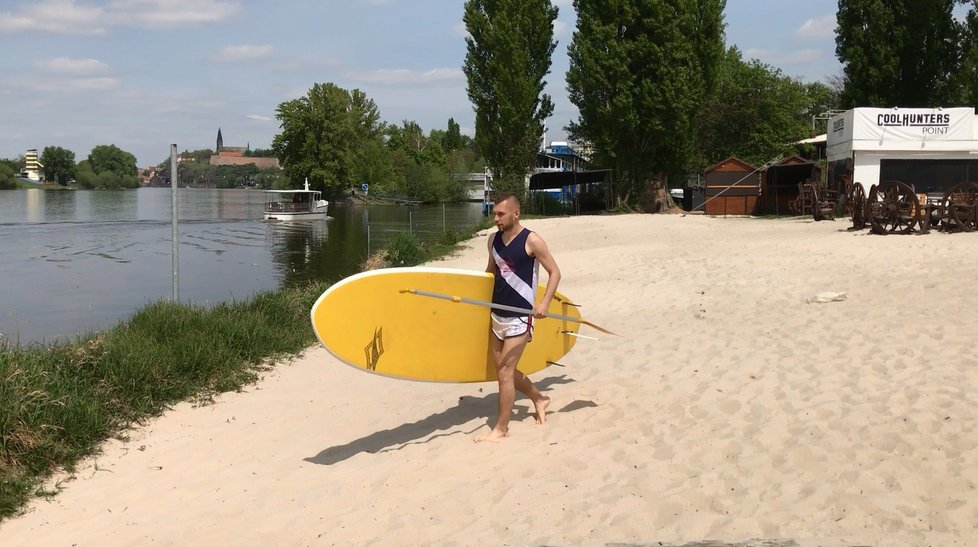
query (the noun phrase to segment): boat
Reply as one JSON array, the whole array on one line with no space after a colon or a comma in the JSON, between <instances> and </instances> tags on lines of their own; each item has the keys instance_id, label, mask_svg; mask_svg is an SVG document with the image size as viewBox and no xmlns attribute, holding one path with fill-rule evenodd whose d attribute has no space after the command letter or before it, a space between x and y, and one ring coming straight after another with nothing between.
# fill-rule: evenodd
<instances>
[{"instance_id":1,"label":"boat","mask_svg":"<svg viewBox=\"0 0 978 547\"><path fill-rule=\"evenodd\" d=\"M272 195L272 199L266 201L264 207L264 220L318 220L327 218L328 201L321 199L321 192L309 189L308 179L305 179L304 189L286 190L265 190L266 193Z\"/></svg>"}]
</instances>

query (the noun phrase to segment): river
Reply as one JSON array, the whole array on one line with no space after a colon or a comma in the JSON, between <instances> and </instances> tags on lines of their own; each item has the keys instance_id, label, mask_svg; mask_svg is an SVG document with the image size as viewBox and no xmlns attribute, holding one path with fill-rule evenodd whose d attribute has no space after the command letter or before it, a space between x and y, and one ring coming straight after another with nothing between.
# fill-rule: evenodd
<instances>
[{"instance_id":1,"label":"river","mask_svg":"<svg viewBox=\"0 0 978 547\"><path fill-rule=\"evenodd\" d=\"M173 297L171 194L169 188L143 188L136 190L100 191L35 189L0 191L0 341L12 345L47 344L110 328L150 302ZM404 207L331 203L327 221L267 222L261 218L265 194L259 190L180 189L178 193L179 301L207 306L227 301L248 299L256 293L315 280L337 280L357 272L369 253L382 249L396 232L411 230L423 241L436 241L446 229L466 230L481 220L481 203Z\"/></svg>"}]
</instances>

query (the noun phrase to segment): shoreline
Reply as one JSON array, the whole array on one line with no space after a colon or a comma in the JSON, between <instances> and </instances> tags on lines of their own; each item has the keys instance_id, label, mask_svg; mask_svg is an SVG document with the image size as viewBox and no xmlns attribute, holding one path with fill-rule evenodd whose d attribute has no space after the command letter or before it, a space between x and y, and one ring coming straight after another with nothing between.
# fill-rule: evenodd
<instances>
[{"instance_id":1,"label":"shoreline","mask_svg":"<svg viewBox=\"0 0 978 547\"><path fill-rule=\"evenodd\" d=\"M973 418L977 374L974 331L956 310L975 309L978 297L965 280L978 278L978 265L960 259L978 253L976 234L877 236L847 230L849 223L669 215L624 215L524 220L544 237L562 270L561 292L583 305L582 317L624 335L580 342L562 361L532 378L553 399L546 425L536 426L528 400L519 397L508 440L493 446L471 442L495 415L495 385L402 383L352 370L316 347L266 373L258 384L216 397L216 404L196 408L184 402L120 440L106 442L102 454L83 464L54 500L33 500L29 514L0 523L0 543L195 544L232 538L245 543L319 544L364 542L578 544L777 540L806 545L904 545L966 543L978 533L978 418ZM485 266L485 230L456 255L429 265L480 270ZM823 292L846 292L847 300L813 304L805 301Z\"/></svg>"}]
</instances>

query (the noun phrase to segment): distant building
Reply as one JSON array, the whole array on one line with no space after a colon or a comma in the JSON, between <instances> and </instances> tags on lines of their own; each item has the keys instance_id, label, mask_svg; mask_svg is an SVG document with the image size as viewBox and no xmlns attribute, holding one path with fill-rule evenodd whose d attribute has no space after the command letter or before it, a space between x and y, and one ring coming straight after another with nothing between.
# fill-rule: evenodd
<instances>
[{"instance_id":1,"label":"distant building","mask_svg":"<svg viewBox=\"0 0 978 547\"><path fill-rule=\"evenodd\" d=\"M210 157L210 165L242 165L253 164L259 168L281 168L277 158L273 157L255 157L245 156L246 152L250 151L250 142L244 147L232 147L224 146L223 137L220 127L217 134L215 154Z\"/></svg>"},{"instance_id":2,"label":"distant building","mask_svg":"<svg viewBox=\"0 0 978 547\"><path fill-rule=\"evenodd\" d=\"M35 182L41 182L41 175L43 172L43 166L39 161L37 151L36 149L28 149L25 155L25 166L21 173L22 178Z\"/></svg>"}]
</instances>

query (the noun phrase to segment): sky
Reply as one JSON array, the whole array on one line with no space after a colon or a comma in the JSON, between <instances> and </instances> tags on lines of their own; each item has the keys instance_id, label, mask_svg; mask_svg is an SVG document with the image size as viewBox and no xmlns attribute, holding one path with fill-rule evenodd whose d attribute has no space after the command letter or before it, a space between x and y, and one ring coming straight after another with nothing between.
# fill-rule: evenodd
<instances>
[{"instance_id":1,"label":"sky","mask_svg":"<svg viewBox=\"0 0 978 547\"><path fill-rule=\"evenodd\" d=\"M86 158L94 146L112 144L136 156L139 168L167 160L172 142L181 151L214 148L219 127L225 145L267 149L280 128L275 112L279 103L305 96L313 84L331 82L345 89L360 89L377 104L383 121L394 124L414 120L426 131L446 128L450 117L461 125L463 133L474 135L474 115L461 68L465 54L462 0L37 0L0 0L0 158L14 159L31 149L59 146L75 152L76 162ZM835 0L727 0L725 15L727 44L802 81L823 81L842 72L834 53ZM555 25L556 49L546 91L555 101L555 112L548 122L547 141L567 139L564 128L578 113L567 97L565 77L568 66L566 51L575 27L572 0L554 0L560 12Z\"/></svg>"}]
</instances>

